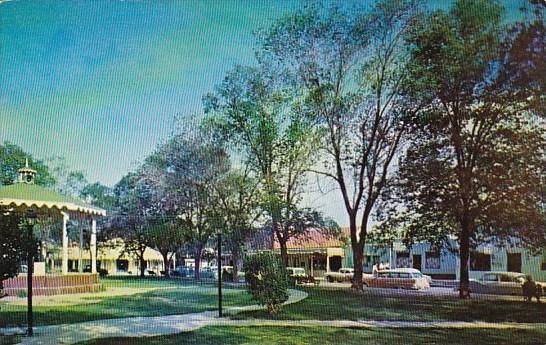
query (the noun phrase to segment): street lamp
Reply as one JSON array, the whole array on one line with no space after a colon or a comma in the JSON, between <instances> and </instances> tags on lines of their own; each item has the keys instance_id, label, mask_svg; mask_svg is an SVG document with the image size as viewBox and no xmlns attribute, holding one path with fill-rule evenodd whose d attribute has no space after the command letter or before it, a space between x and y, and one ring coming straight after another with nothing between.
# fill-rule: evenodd
<instances>
[{"instance_id":1,"label":"street lamp","mask_svg":"<svg viewBox=\"0 0 546 345\"><path fill-rule=\"evenodd\" d=\"M33 279L34 259L36 248L36 243L34 237L33 231L34 227L34 220L36 216L35 212L31 209L29 209L26 214L27 221L26 224L28 246L27 249L27 335L32 338L33 334Z\"/></svg>"},{"instance_id":2,"label":"street lamp","mask_svg":"<svg viewBox=\"0 0 546 345\"><path fill-rule=\"evenodd\" d=\"M222 279L223 281L222 272L222 258L221 253L222 235L222 231L221 227L218 227L216 232L217 234L217 251L218 259L217 257L218 265L218 313L219 317L223 317L222 308Z\"/></svg>"}]
</instances>

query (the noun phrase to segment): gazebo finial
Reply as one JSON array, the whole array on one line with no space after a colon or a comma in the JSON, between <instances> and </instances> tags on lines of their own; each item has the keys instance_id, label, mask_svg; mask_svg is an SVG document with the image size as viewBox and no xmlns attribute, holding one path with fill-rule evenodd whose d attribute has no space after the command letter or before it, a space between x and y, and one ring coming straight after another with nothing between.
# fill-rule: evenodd
<instances>
[{"instance_id":1,"label":"gazebo finial","mask_svg":"<svg viewBox=\"0 0 546 345\"><path fill-rule=\"evenodd\" d=\"M26 158L25 161L25 167L18 170L19 176L19 178L18 182L21 183L34 184L37 171L32 169L29 167L28 158Z\"/></svg>"}]
</instances>

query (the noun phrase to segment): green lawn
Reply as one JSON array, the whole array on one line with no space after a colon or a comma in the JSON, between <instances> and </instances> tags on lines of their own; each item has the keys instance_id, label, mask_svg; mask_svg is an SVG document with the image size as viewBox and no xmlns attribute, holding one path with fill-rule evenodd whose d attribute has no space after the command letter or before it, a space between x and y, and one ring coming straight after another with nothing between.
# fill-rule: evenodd
<instances>
[{"instance_id":1,"label":"green lawn","mask_svg":"<svg viewBox=\"0 0 546 345\"><path fill-rule=\"evenodd\" d=\"M45 325L80 322L101 319L141 316L155 316L190 313L217 309L217 290L214 285L204 284L181 283L180 281L153 279L104 279L102 281L106 287L168 287L169 289L158 290L126 296L104 297L94 303L66 306L34 306L35 325ZM26 305L10 305L0 302L0 327L25 326L26 322ZM244 290L234 289L224 289L224 306L238 306L252 304L250 297Z\"/></svg>"},{"instance_id":2,"label":"green lawn","mask_svg":"<svg viewBox=\"0 0 546 345\"><path fill-rule=\"evenodd\" d=\"M97 340L82 343L78 345L171 345L199 344L204 345L226 345L249 344L272 345L336 344L351 345L370 345L389 344L420 345L424 344L463 345L471 344L476 345L519 345L546 344L546 333L545 329L529 330L448 329L395 329L391 328L371 329L289 327L206 327L196 331L174 335L145 338L116 338Z\"/></svg>"},{"instance_id":3,"label":"green lawn","mask_svg":"<svg viewBox=\"0 0 546 345\"><path fill-rule=\"evenodd\" d=\"M9 335L11 336L0 335L0 345L12 345L17 344L20 340L21 336Z\"/></svg>"},{"instance_id":4,"label":"green lawn","mask_svg":"<svg viewBox=\"0 0 546 345\"><path fill-rule=\"evenodd\" d=\"M308 289L309 297L297 304L285 306L279 314L272 317L261 311L244 313L234 316L238 318L270 318L286 320L302 320L309 319L332 320L338 319L353 320L393 320L426 321L445 320L503 322L522 322L541 323L546 322L546 303L539 304L535 303L529 304L519 301L489 301L472 299L463 301L455 298L409 297L388 297L353 294L350 290L338 290Z\"/></svg>"}]
</instances>

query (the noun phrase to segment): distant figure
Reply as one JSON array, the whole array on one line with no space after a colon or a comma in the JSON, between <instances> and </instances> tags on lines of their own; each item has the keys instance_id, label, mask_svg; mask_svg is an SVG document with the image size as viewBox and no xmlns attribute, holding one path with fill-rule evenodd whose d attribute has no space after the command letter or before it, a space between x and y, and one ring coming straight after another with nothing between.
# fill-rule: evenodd
<instances>
[{"instance_id":1,"label":"distant figure","mask_svg":"<svg viewBox=\"0 0 546 345\"><path fill-rule=\"evenodd\" d=\"M540 303L540 296L542 292L542 291L541 287L536 284L533 280L532 276L531 275L527 275L526 280L523 284L522 287L524 299L528 302L531 302L533 297L535 297L536 298L538 303Z\"/></svg>"}]
</instances>

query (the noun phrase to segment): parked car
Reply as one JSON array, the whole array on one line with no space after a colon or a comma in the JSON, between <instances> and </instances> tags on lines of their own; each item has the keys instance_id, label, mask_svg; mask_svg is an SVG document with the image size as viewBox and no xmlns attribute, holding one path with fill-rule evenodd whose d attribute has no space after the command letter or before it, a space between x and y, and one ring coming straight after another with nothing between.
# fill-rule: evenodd
<instances>
[{"instance_id":1,"label":"parked car","mask_svg":"<svg viewBox=\"0 0 546 345\"><path fill-rule=\"evenodd\" d=\"M314 278L314 277L307 275L304 268L298 267L288 267L286 268L290 282L293 286L300 285L315 284L316 282Z\"/></svg>"},{"instance_id":2,"label":"parked car","mask_svg":"<svg viewBox=\"0 0 546 345\"><path fill-rule=\"evenodd\" d=\"M179 266L172 272L172 276L177 277L193 277L194 275L194 269L193 267L185 266Z\"/></svg>"},{"instance_id":3,"label":"parked car","mask_svg":"<svg viewBox=\"0 0 546 345\"><path fill-rule=\"evenodd\" d=\"M469 282L470 293L503 295L522 295L522 286L526 279L526 274L513 272L486 272L477 280L471 279ZM546 283L542 282L536 282L537 285L541 287L543 292L546 287ZM459 290L458 286L455 290Z\"/></svg>"},{"instance_id":4,"label":"parked car","mask_svg":"<svg viewBox=\"0 0 546 345\"><path fill-rule=\"evenodd\" d=\"M425 289L430 287L428 280L422 273L417 270L416 271L410 271L403 269L399 269L383 270L378 272L376 276L370 275L365 275L363 278L364 285L368 287L381 288L391 288L414 289L418 290Z\"/></svg>"},{"instance_id":5,"label":"parked car","mask_svg":"<svg viewBox=\"0 0 546 345\"><path fill-rule=\"evenodd\" d=\"M325 277L326 281L331 282L341 282L350 281L353 279L354 273L354 269L352 268L342 268L338 271L333 273L333 271L325 273L324 277Z\"/></svg>"},{"instance_id":6,"label":"parked car","mask_svg":"<svg viewBox=\"0 0 546 345\"><path fill-rule=\"evenodd\" d=\"M213 280L217 279L218 276L217 269L212 267L203 267L205 268L201 268L199 273L201 279L209 279Z\"/></svg>"},{"instance_id":7,"label":"parked car","mask_svg":"<svg viewBox=\"0 0 546 345\"><path fill-rule=\"evenodd\" d=\"M417 269L411 268L398 268L400 269L396 269L401 272L417 273L421 274L428 282L430 286L432 283L432 277L428 275L423 274L422 272Z\"/></svg>"}]
</instances>

